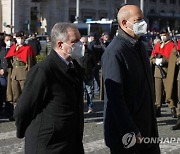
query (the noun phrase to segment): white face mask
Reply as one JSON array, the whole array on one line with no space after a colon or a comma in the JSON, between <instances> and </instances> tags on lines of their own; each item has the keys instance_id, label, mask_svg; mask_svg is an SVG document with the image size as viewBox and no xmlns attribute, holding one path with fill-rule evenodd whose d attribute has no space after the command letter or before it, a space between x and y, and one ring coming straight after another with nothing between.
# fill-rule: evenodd
<instances>
[{"instance_id":1,"label":"white face mask","mask_svg":"<svg viewBox=\"0 0 180 154\"><path fill-rule=\"evenodd\" d=\"M161 40L164 42L166 42L169 38L166 36L161 36Z\"/></svg>"},{"instance_id":2,"label":"white face mask","mask_svg":"<svg viewBox=\"0 0 180 154\"><path fill-rule=\"evenodd\" d=\"M6 42L6 48L10 48L13 42L9 40Z\"/></svg>"},{"instance_id":3,"label":"white face mask","mask_svg":"<svg viewBox=\"0 0 180 154\"><path fill-rule=\"evenodd\" d=\"M92 42L92 40L89 36L88 38L88 42Z\"/></svg>"},{"instance_id":4,"label":"white face mask","mask_svg":"<svg viewBox=\"0 0 180 154\"><path fill-rule=\"evenodd\" d=\"M133 31L136 36L140 37L146 34L147 32L147 24L145 20L143 19L135 23L134 24L129 21L127 21L133 25L133 29L132 29L128 27L129 29Z\"/></svg>"},{"instance_id":5,"label":"white face mask","mask_svg":"<svg viewBox=\"0 0 180 154\"><path fill-rule=\"evenodd\" d=\"M17 43L17 45L22 45L24 42L24 40L22 39L16 39Z\"/></svg>"},{"instance_id":6,"label":"white face mask","mask_svg":"<svg viewBox=\"0 0 180 154\"><path fill-rule=\"evenodd\" d=\"M81 41L79 41L76 43L72 46L71 46L66 43L65 44L69 46L71 49L70 53L69 54L72 59L78 59L84 56L85 51L85 47Z\"/></svg>"}]
</instances>

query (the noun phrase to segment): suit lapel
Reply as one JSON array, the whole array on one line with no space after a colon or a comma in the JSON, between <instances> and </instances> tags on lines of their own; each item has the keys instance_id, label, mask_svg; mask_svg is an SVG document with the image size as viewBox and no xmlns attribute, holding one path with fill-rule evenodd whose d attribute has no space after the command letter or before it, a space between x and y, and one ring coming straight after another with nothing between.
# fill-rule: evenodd
<instances>
[{"instance_id":1,"label":"suit lapel","mask_svg":"<svg viewBox=\"0 0 180 154\"><path fill-rule=\"evenodd\" d=\"M77 80L79 76L75 75L79 73L79 68L77 68L77 63L76 61L75 64L73 60L73 63L75 67L75 69L77 69L77 73L71 72L71 71L66 63L57 55L56 51L52 50L52 51L49 56L51 56L49 57L53 60L52 61L55 65L57 71L60 72L58 71L62 72L62 73L66 78L67 76L67 79L71 82L76 83L74 84L79 84L79 82L77 82ZM61 78L61 77L59 73L59 78Z\"/></svg>"}]
</instances>

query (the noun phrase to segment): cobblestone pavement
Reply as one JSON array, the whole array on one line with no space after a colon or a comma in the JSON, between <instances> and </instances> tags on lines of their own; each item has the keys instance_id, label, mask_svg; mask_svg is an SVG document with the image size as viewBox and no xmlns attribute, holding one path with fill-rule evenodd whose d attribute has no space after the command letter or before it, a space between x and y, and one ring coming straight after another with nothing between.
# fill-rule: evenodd
<instances>
[{"instance_id":1,"label":"cobblestone pavement","mask_svg":"<svg viewBox=\"0 0 180 154\"><path fill-rule=\"evenodd\" d=\"M83 139L85 151L86 154L109 154L109 149L104 145L103 136L103 102L97 101L94 104L94 113L90 114L87 114L87 109L85 103L85 124L84 139ZM170 109L166 106L168 105L163 105L162 112L162 117L161 117L157 119L158 123L159 135L165 139L164 142L160 144L162 154L180 154L180 130L174 131L170 130L170 127L175 124L177 119L171 118ZM22 139L17 139L15 136L16 131L15 130L15 126L14 122L10 122L6 119L2 117L0 117L0 154L23 154L24 146L24 140ZM169 143L170 142L170 138L179 138L179 143L175 142Z\"/></svg>"}]
</instances>

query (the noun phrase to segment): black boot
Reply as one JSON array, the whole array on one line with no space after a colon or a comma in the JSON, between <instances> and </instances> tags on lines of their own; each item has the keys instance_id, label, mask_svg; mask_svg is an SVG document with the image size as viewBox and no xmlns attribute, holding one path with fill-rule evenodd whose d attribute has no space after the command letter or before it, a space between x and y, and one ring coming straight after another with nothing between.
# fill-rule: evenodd
<instances>
[{"instance_id":1,"label":"black boot","mask_svg":"<svg viewBox=\"0 0 180 154\"><path fill-rule=\"evenodd\" d=\"M171 128L172 130L176 130L180 129L180 117L179 115L176 125L172 126Z\"/></svg>"},{"instance_id":2,"label":"black boot","mask_svg":"<svg viewBox=\"0 0 180 154\"><path fill-rule=\"evenodd\" d=\"M171 107L171 113L173 118L177 118L176 109L174 106L172 109Z\"/></svg>"},{"instance_id":3,"label":"black boot","mask_svg":"<svg viewBox=\"0 0 180 154\"><path fill-rule=\"evenodd\" d=\"M161 109L162 108L158 107L156 109L156 117L161 117Z\"/></svg>"}]
</instances>

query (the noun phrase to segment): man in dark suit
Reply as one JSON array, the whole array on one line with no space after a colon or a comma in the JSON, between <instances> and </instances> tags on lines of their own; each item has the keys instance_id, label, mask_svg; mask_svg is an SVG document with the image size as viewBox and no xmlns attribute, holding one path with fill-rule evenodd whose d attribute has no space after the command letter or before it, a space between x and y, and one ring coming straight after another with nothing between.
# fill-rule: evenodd
<instances>
[{"instance_id":1,"label":"man in dark suit","mask_svg":"<svg viewBox=\"0 0 180 154\"><path fill-rule=\"evenodd\" d=\"M87 113L92 113L93 111L93 86L94 72L96 64L96 59L95 54L93 50L89 50L88 45L87 47L88 39L85 37L81 37L80 41L82 42L85 47L85 53L83 57L79 59L80 66L81 65L84 69L85 73L84 74L84 83L85 87L84 87L86 95L87 101L88 110Z\"/></svg>"},{"instance_id":2,"label":"man in dark suit","mask_svg":"<svg viewBox=\"0 0 180 154\"><path fill-rule=\"evenodd\" d=\"M5 57L7 53L12 45L13 41L12 43L12 36L8 34L6 34L4 38L4 48L3 46L0 50L0 111L4 102L5 104L5 112L7 117L8 115L9 119L9 120L13 120L12 117L13 113L13 109L14 109L12 104L11 103L6 101L6 97L7 83L7 68L8 64L6 59Z\"/></svg>"},{"instance_id":3,"label":"man in dark suit","mask_svg":"<svg viewBox=\"0 0 180 154\"><path fill-rule=\"evenodd\" d=\"M150 71L150 66L148 56L144 46L140 38L147 30L147 24L144 20L143 12L137 6L133 5L124 5L119 11L117 17L120 28L118 34L109 45L103 55L102 60L102 69L103 73L105 98L104 117L104 124L105 144L109 147L112 154L135 154L159 154L160 152L158 143L144 143L142 138L147 137L157 139L158 135L156 122L154 110L154 96L152 75Z\"/></svg>"},{"instance_id":4,"label":"man in dark suit","mask_svg":"<svg viewBox=\"0 0 180 154\"><path fill-rule=\"evenodd\" d=\"M37 40L36 35L34 32L31 37L32 39L28 41L28 43L33 49L35 53L35 55L39 55L41 50L41 45L39 40Z\"/></svg>"},{"instance_id":5,"label":"man in dark suit","mask_svg":"<svg viewBox=\"0 0 180 154\"><path fill-rule=\"evenodd\" d=\"M53 26L51 33L52 49L50 55L46 59L35 65L29 73L22 93L15 109L14 117L16 121L17 133L17 137L21 138L25 137L25 154L70 154L75 153L80 154L84 154L83 143L82 145L83 129L83 70L75 59L82 57L84 54L84 47L80 41L80 34L77 28L73 24L67 23L58 23Z\"/></svg>"}]
</instances>

